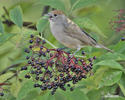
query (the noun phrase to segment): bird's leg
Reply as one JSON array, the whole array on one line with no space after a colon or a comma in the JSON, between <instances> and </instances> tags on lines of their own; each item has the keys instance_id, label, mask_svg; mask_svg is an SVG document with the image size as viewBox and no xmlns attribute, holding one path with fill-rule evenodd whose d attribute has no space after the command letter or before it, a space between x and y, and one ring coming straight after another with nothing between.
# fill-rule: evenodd
<instances>
[{"instance_id":1,"label":"bird's leg","mask_svg":"<svg viewBox=\"0 0 125 100\"><path fill-rule=\"evenodd\" d=\"M78 47L76 51L71 55L71 58L82 48Z\"/></svg>"}]
</instances>

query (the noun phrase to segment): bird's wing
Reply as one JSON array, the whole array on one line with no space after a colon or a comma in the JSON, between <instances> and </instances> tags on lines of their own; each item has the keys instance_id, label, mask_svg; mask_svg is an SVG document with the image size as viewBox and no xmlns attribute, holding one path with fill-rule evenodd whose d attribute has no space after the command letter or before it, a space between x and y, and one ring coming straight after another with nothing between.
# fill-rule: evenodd
<instances>
[{"instance_id":1,"label":"bird's wing","mask_svg":"<svg viewBox=\"0 0 125 100\"><path fill-rule=\"evenodd\" d=\"M80 29L80 27L73 22L69 19L68 19L66 24L63 26L65 26L64 30L66 34L67 32L67 35L79 40L84 44L89 45L95 46L97 43L95 39L94 39L88 34Z\"/></svg>"}]
</instances>

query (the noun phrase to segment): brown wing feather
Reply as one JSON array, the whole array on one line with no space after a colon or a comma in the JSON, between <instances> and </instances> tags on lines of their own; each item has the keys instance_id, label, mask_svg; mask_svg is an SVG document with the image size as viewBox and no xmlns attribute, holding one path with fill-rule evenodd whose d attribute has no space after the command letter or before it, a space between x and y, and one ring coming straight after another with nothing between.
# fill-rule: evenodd
<instances>
[{"instance_id":1,"label":"brown wing feather","mask_svg":"<svg viewBox=\"0 0 125 100\"><path fill-rule=\"evenodd\" d=\"M63 26L65 26L64 30L67 34L68 35L72 37L80 40L80 42L81 40L83 44L94 46L97 44L95 40L85 32L80 29L78 25L77 25L69 19L68 19L66 24Z\"/></svg>"}]
</instances>

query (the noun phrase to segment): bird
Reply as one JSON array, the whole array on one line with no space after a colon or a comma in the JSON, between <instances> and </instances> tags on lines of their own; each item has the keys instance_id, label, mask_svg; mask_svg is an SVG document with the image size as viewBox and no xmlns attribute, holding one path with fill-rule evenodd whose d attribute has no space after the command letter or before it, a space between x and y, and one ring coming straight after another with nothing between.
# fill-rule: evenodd
<instances>
[{"instance_id":1,"label":"bird","mask_svg":"<svg viewBox=\"0 0 125 100\"><path fill-rule=\"evenodd\" d=\"M110 52L114 52L112 50L99 43L97 43L97 41L86 32L83 30L76 24L64 14L64 12L60 10L54 10L52 11L47 14L50 25L50 28L51 32L56 39L57 40L62 44L67 47L72 49L76 49L76 50L74 54L80 50L82 48L86 46L90 46L98 48L102 48L105 49Z\"/></svg>"}]
</instances>

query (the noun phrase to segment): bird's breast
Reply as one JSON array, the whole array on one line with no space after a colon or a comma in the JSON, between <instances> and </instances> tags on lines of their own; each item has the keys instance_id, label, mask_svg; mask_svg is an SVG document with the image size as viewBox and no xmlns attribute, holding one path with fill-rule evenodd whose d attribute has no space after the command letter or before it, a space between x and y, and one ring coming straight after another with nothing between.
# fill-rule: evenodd
<instances>
[{"instance_id":1,"label":"bird's breast","mask_svg":"<svg viewBox=\"0 0 125 100\"><path fill-rule=\"evenodd\" d=\"M54 36L57 40L61 41L64 36L63 28L64 28L62 25L56 24L51 23L50 25L51 31Z\"/></svg>"},{"instance_id":2,"label":"bird's breast","mask_svg":"<svg viewBox=\"0 0 125 100\"><path fill-rule=\"evenodd\" d=\"M67 33L65 33L63 24L62 26L59 24L55 24L55 26L52 22L50 25L51 31L55 38L61 43L67 47L72 48L77 48L80 46L78 45L82 43L78 40L72 37L67 35Z\"/></svg>"}]
</instances>

